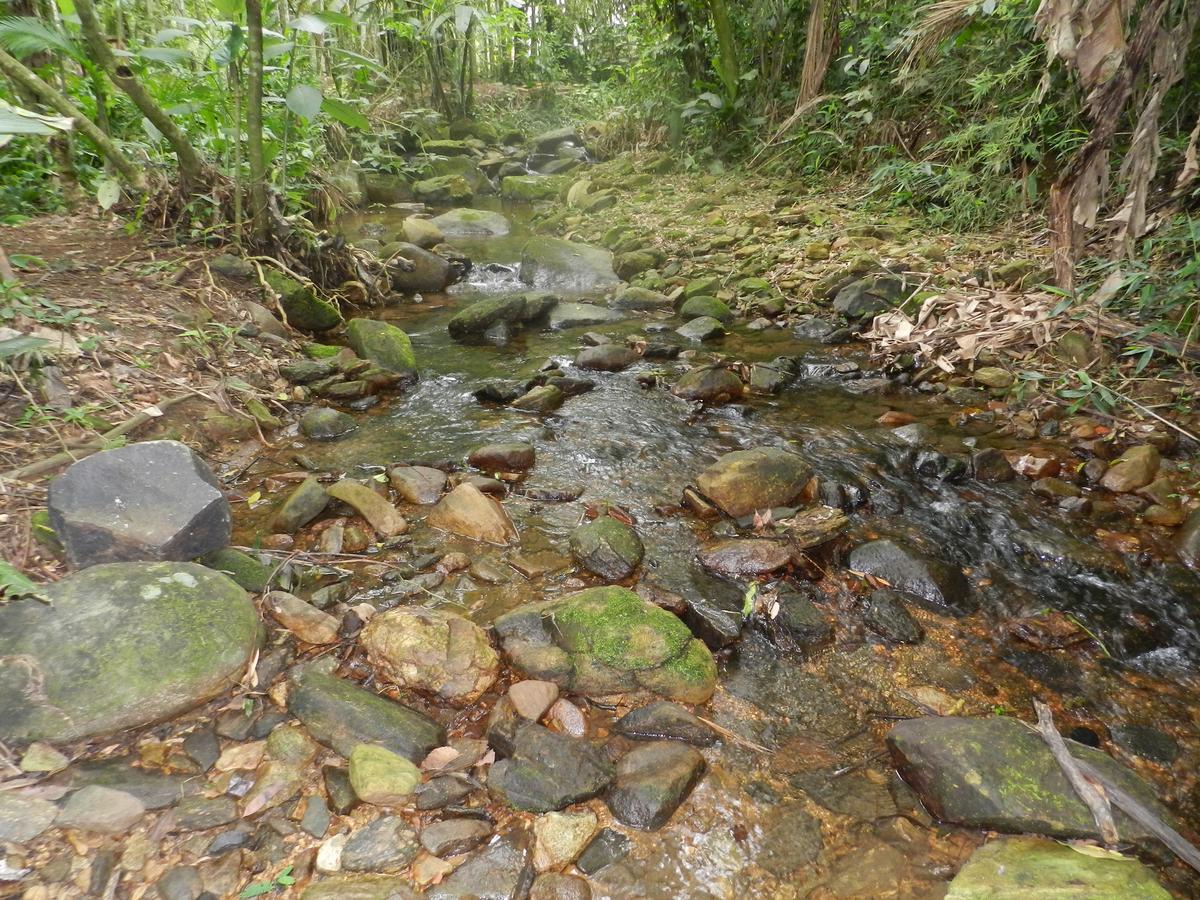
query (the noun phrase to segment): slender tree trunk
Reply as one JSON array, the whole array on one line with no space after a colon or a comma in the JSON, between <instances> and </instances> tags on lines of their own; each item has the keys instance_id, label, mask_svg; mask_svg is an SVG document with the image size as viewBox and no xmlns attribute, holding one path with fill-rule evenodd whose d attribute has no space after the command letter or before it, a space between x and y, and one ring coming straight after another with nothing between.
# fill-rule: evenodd
<instances>
[{"instance_id":1,"label":"slender tree trunk","mask_svg":"<svg viewBox=\"0 0 1200 900\"><path fill-rule=\"evenodd\" d=\"M119 64L101 31L92 0L76 0L76 9L90 54L94 62L101 66L117 86L126 93L142 113L169 143L176 156L185 190L202 185L205 164L184 133L125 67Z\"/></svg>"},{"instance_id":2,"label":"slender tree trunk","mask_svg":"<svg viewBox=\"0 0 1200 900\"><path fill-rule=\"evenodd\" d=\"M15 83L37 95L42 101L62 115L72 119L81 133L94 143L104 157L111 160L124 180L139 191L145 190L147 186L144 175L138 167L113 141L56 89L39 78L19 61L0 48L0 70Z\"/></svg>"},{"instance_id":3,"label":"slender tree trunk","mask_svg":"<svg viewBox=\"0 0 1200 900\"><path fill-rule=\"evenodd\" d=\"M730 100L736 99L740 76L736 40L726 0L708 0L719 44L720 76Z\"/></svg>"},{"instance_id":4,"label":"slender tree trunk","mask_svg":"<svg viewBox=\"0 0 1200 900\"><path fill-rule=\"evenodd\" d=\"M806 103L819 95L831 61L836 53L838 42L838 30L841 7L841 0L813 0L807 25L805 55L797 104Z\"/></svg>"},{"instance_id":5,"label":"slender tree trunk","mask_svg":"<svg viewBox=\"0 0 1200 900\"><path fill-rule=\"evenodd\" d=\"M266 243L270 236L270 223L267 206L267 177L263 141L262 109L263 103L263 28L261 0L246 0L248 40L246 121L247 125L247 153L249 165L251 221L254 238L260 245Z\"/></svg>"}]
</instances>

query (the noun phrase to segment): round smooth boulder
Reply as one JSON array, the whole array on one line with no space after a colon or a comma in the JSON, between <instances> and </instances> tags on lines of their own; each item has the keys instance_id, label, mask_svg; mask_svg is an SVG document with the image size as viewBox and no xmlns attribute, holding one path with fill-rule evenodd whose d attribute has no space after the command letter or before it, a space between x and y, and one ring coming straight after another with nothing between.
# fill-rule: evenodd
<instances>
[{"instance_id":1,"label":"round smooth boulder","mask_svg":"<svg viewBox=\"0 0 1200 900\"><path fill-rule=\"evenodd\" d=\"M213 698L239 680L259 644L259 616L244 590L223 574L193 563L158 562L97 565L43 588L49 604L30 598L0 607L0 658L23 660L21 665L0 666L0 738L15 740L74 741L161 721Z\"/></svg>"},{"instance_id":2,"label":"round smooth boulder","mask_svg":"<svg viewBox=\"0 0 1200 900\"><path fill-rule=\"evenodd\" d=\"M468 458L469 465L486 472L523 472L533 468L536 460L536 451L532 445L522 442L507 442L480 446L471 452Z\"/></svg>"},{"instance_id":3,"label":"round smooth boulder","mask_svg":"<svg viewBox=\"0 0 1200 900\"><path fill-rule=\"evenodd\" d=\"M644 556L644 546L635 529L606 514L576 529L570 536L570 550L576 562L588 571L608 582L620 581L632 575Z\"/></svg>"},{"instance_id":4,"label":"round smooth boulder","mask_svg":"<svg viewBox=\"0 0 1200 900\"><path fill-rule=\"evenodd\" d=\"M798 455L780 449L765 447L725 454L701 473L697 479L697 485L702 493L729 515L736 518L748 515L758 510L787 506L800 497L812 476L812 467Z\"/></svg>"},{"instance_id":5,"label":"round smooth boulder","mask_svg":"<svg viewBox=\"0 0 1200 900\"><path fill-rule=\"evenodd\" d=\"M384 678L402 687L429 692L446 701L467 703L476 699L495 682L500 662L484 631L468 619L450 612L417 607L393 609L375 616L362 632L360 641L366 650L369 661Z\"/></svg>"},{"instance_id":6,"label":"round smooth boulder","mask_svg":"<svg viewBox=\"0 0 1200 900\"><path fill-rule=\"evenodd\" d=\"M81 569L101 563L192 559L228 546L231 534L231 511L217 479L203 460L187 446L177 441L148 441L106 451L78 461L50 483L48 503L50 521L72 564Z\"/></svg>"}]
</instances>

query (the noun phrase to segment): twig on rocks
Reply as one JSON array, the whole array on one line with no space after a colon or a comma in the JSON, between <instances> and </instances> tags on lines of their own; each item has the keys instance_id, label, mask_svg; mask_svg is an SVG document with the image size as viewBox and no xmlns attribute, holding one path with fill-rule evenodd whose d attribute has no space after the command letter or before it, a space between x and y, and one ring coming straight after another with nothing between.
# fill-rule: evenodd
<instances>
[{"instance_id":1,"label":"twig on rocks","mask_svg":"<svg viewBox=\"0 0 1200 900\"><path fill-rule=\"evenodd\" d=\"M1038 730L1075 791L1091 812L1105 844L1111 846L1118 842L1119 838L1109 801L1081 770L1079 762L1071 755L1053 721L1053 716L1048 706L1039 700L1033 699L1038 718Z\"/></svg>"}]
</instances>

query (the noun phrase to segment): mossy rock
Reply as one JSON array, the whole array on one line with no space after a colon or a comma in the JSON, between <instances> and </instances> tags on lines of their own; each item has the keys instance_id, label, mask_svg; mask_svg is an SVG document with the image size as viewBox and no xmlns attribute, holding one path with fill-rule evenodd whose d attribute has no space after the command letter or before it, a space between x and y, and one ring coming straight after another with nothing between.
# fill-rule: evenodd
<instances>
[{"instance_id":1,"label":"mossy rock","mask_svg":"<svg viewBox=\"0 0 1200 900\"><path fill-rule=\"evenodd\" d=\"M407 202L413 199L413 189L407 178L402 175L384 172L364 172L362 178L364 190L368 203L373 204L388 205Z\"/></svg>"},{"instance_id":2,"label":"mossy rock","mask_svg":"<svg viewBox=\"0 0 1200 900\"><path fill-rule=\"evenodd\" d=\"M535 677L548 678L569 689L593 696L643 690L685 702L702 703L710 697L716 685L716 667L710 652L675 615L645 601L631 591L617 587L592 588L557 600L532 605L497 619L494 626L515 666Z\"/></svg>"},{"instance_id":3,"label":"mossy rock","mask_svg":"<svg viewBox=\"0 0 1200 900\"><path fill-rule=\"evenodd\" d=\"M567 189L570 181L569 177L552 175L538 176L527 175L523 176L508 176L502 180L501 191L503 198L525 202L555 200Z\"/></svg>"},{"instance_id":4,"label":"mossy rock","mask_svg":"<svg viewBox=\"0 0 1200 900\"><path fill-rule=\"evenodd\" d=\"M322 360L329 359L336 356L341 352L342 348L336 345L325 344L316 342L308 342L303 345L302 350L306 357L313 360Z\"/></svg>"},{"instance_id":5,"label":"mossy rock","mask_svg":"<svg viewBox=\"0 0 1200 900\"><path fill-rule=\"evenodd\" d=\"M209 554L202 558L201 562L207 567L226 574L245 590L256 593L266 590L274 567L265 565L249 554L232 547L228 547Z\"/></svg>"},{"instance_id":6,"label":"mossy rock","mask_svg":"<svg viewBox=\"0 0 1200 900\"><path fill-rule=\"evenodd\" d=\"M700 295L713 296L720 288L720 280L715 276L705 276L700 278L694 279L685 286L683 296L688 299Z\"/></svg>"},{"instance_id":7,"label":"mossy rock","mask_svg":"<svg viewBox=\"0 0 1200 900\"><path fill-rule=\"evenodd\" d=\"M217 696L239 680L259 644L259 617L246 592L227 576L194 563L158 562L154 563L116 563L93 566L44 588L49 604L30 598L0 607L0 658L24 660L22 665L0 666L0 738L15 740L76 741L161 721Z\"/></svg>"},{"instance_id":8,"label":"mossy rock","mask_svg":"<svg viewBox=\"0 0 1200 900\"><path fill-rule=\"evenodd\" d=\"M341 313L335 305L321 298L317 297L313 288L274 270L264 270L264 276L268 285L279 297L281 305L290 325L305 331L320 332L328 331L341 325L343 319Z\"/></svg>"},{"instance_id":9,"label":"mossy rock","mask_svg":"<svg viewBox=\"0 0 1200 900\"><path fill-rule=\"evenodd\" d=\"M679 310L679 315L686 321L706 316L714 318L724 324L728 324L733 321L734 317L733 311L722 301L715 297L703 295L696 295L686 300Z\"/></svg>"},{"instance_id":10,"label":"mossy rock","mask_svg":"<svg viewBox=\"0 0 1200 900\"><path fill-rule=\"evenodd\" d=\"M416 182L413 186L414 197L422 202L437 206L447 206L470 202L475 195L470 183L462 175L452 174L433 177Z\"/></svg>"},{"instance_id":11,"label":"mossy rock","mask_svg":"<svg viewBox=\"0 0 1200 900\"><path fill-rule=\"evenodd\" d=\"M359 357L370 361L380 368L388 371L409 374L416 374L416 361L409 336L401 329L388 323L370 319L356 318L348 323L346 331L347 342Z\"/></svg>"}]
</instances>

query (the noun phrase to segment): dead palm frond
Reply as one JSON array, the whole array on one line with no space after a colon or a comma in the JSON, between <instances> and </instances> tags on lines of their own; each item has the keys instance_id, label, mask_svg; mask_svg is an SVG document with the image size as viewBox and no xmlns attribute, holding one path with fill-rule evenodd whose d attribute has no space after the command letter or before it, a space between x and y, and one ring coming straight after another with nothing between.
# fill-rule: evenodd
<instances>
[{"instance_id":1,"label":"dead palm frond","mask_svg":"<svg viewBox=\"0 0 1200 900\"><path fill-rule=\"evenodd\" d=\"M978 6L978 0L939 0L924 8L922 16L909 35L908 53L899 71L900 79L908 78L942 42L966 25L970 17L969 11Z\"/></svg>"}]
</instances>

